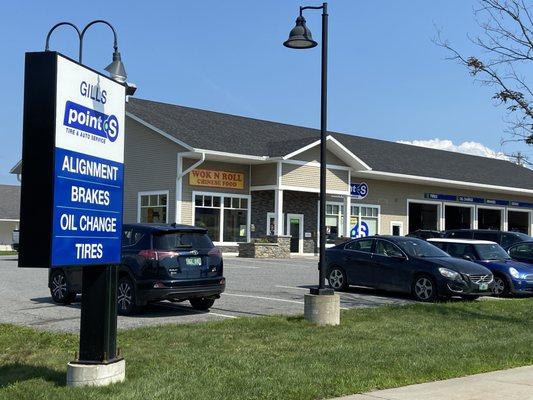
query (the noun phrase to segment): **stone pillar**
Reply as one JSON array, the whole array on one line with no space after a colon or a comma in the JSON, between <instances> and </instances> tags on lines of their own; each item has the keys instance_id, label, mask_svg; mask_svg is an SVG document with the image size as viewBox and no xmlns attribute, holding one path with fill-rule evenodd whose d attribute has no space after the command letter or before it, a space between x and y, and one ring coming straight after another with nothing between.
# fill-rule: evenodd
<instances>
[{"instance_id":1,"label":"stone pillar","mask_svg":"<svg viewBox=\"0 0 533 400\"><path fill-rule=\"evenodd\" d=\"M275 218L276 230L275 232L276 236L284 236L283 226L284 228L283 217L283 190L276 189L275 192L275 205L274 203L275 211L274 209L275 214Z\"/></svg>"}]
</instances>

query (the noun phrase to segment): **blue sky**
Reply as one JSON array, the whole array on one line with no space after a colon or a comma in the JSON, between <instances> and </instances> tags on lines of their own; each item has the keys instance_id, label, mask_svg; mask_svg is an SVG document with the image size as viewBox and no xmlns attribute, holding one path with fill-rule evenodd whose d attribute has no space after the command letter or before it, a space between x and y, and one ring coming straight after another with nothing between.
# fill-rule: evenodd
<instances>
[{"instance_id":1,"label":"blue sky","mask_svg":"<svg viewBox=\"0 0 533 400\"><path fill-rule=\"evenodd\" d=\"M304 51L289 50L282 46L298 12L300 1L284 0L254 1L108 1L94 0L77 5L72 1L10 1L1 3L0 46L1 61L0 132L0 183L16 183L16 178L7 172L18 160L21 152L23 71L24 52L43 50L46 32L56 22L67 20L82 26L90 20L103 18L113 23L118 32L120 49L129 77L139 87L136 97L311 127L319 127L320 71L320 48ZM438 26L452 43L469 54L476 53L466 36L478 32L472 11L476 3L470 0L375 0L371 1L333 0L329 2L330 23L329 90L329 130L338 131L389 140L413 140L448 139L457 144L466 141L480 142L494 150L509 152L527 149L519 145L500 146L500 139L505 135L504 108L495 106L491 98L493 90L475 83L464 68L454 62L445 60L446 52L431 42ZM112 37L104 26L96 26L87 34L84 46L84 63L101 70L111 61ZM64 27L52 36L51 48L76 58L77 43L73 32ZM306 13L308 24L316 39L320 39L320 12Z\"/></svg>"}]
</instances>

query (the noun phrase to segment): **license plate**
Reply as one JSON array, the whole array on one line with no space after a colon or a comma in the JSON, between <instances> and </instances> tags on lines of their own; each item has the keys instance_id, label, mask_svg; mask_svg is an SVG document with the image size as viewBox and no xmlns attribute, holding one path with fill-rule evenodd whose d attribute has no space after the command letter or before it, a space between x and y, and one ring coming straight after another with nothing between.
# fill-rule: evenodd
<instances>
[{"instance_id":1,"label":"license plate","mask_svg":"<svg viewBox=\"0 0 533 400\"><path fill-rule=\"evenodd\" d=\"M202 265L202 261L200 257L189 257L185 259L187 267L188 266L200 266Z\"/></svg>"},{"instance_id":2,"label":"license plate","mask_svg":"<svg viewBox=\"0 0 533 400\"><path fill-rule=\"evenodd\" d=\"M486 283L480 283L479 285L479 289L480 291L484 291L488 290L488 284Z\"/></svg>"}]
</instances>

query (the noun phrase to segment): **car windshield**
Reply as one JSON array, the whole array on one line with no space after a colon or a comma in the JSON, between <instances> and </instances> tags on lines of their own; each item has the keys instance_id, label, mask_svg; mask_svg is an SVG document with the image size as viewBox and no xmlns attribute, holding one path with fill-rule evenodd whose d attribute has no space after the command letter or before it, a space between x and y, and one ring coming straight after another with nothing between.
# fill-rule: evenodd
<instances>
[{"instance_id":1,"label":"car windshield","mask_svg":"<svg viewBox=\"0 0 533 400\"><path fill-rule=\"evenodd\" d=\"M506 260L510 258L506 251L499 245L494 243L495 244L478 244L475 246L479 256L481 260Z\"/></svg>"},{"instance_id":2,"label":"car windshield","mask_svg":"<svg viewBox=\"0 0 533 400\"><path fill-rule=\"evenodd\" d=\"M154 249L159 250L193 249L209 249L213 248L213 243L207 234L200 232L173 232L169 233L154 234L153 241L153 245Z\"/></svg>"},{"instance_id":3,"label":"car windshield","mask_svg":"<svg viewBox=\"0 0 533 400\"><path fill-rule=\"evenodd\" d=\"M405 238L397 241L397 243L409 256L416 257L426 258L443 257L450 257L449 255L437 247L423 240L411 238Z\"/></svg>"}]
</instances>

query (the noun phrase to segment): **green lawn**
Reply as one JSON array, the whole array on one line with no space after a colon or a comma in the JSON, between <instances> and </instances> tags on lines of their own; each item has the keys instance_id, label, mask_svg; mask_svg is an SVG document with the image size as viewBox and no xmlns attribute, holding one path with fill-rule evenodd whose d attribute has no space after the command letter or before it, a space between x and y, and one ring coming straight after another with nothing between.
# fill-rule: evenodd
<instances>
[{"instance_id":1,"label":"green lawn","mask_svg":"<svg viewBox=\"0 0 533 400\"><path fill-rule=\"evenodd\" d=\"M342 326L318 328L309 325L300 317L247 318L200 324L150 327L121 332L118 343L126 357L127 383L105 388L73 389L65 387L66 364L77 350L78 340L77 335L48 333L7 325L0 325L0 399L9 399L192 399L309 399L324 398L525 365L533 363L533 322L532 317L533 299L512 299L514 300L442 303L433 305L392 306L342 312Z\"/></svg>"}]
</instances>

